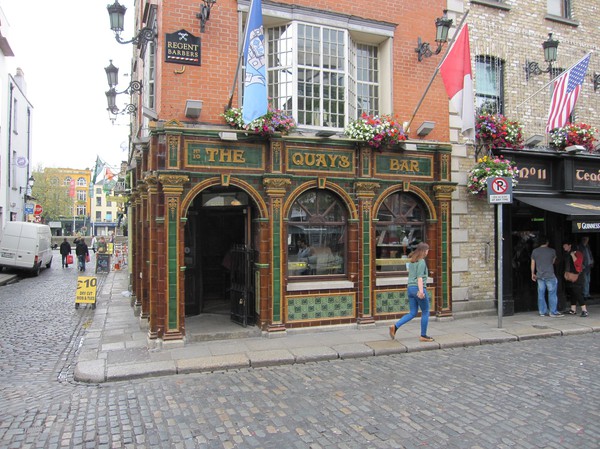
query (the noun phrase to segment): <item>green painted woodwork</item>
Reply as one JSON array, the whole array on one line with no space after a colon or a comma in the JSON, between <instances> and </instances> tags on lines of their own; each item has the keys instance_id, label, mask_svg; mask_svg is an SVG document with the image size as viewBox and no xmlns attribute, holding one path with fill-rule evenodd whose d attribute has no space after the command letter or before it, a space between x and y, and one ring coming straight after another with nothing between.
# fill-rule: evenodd
<instances>
[{"instance_id":1,"label":"green painted woodwork","mask_svg":"<svg viewBox=\"0 0 600 449\"><path fill-rule=\"evenodd\" d=\"M167 233L168 245L168 258L167 262L168 272L168 329L177 329L178 325L177 289L178 272L177 259L177 250L178 244L177 240L178 234L178 221L176 213L169 213L167 225L168 227Z\"/></svg>"},{"instance_id":2,"label":"green painted woodwork","mask_svg":"<svg viewBox=\"0 0 600 449\"><path fill-rule=\"evenodd\" d=\"M369 208L364 207L362 217L363 221L362 230L362 237L363 255L362 259L363 269L363 309L362 311L363 315L368 316L371 314L371 296L370 292L371 288L371 233L370 212Z\"/></svg>"},{"instance_id":3,"label":"green painted woodwork","mask_svg":"<svg viewBox=\"0 0 600 449\"><path fill-rule=\"evenodd\" d=\"M396 153L377 153L375 156L375 167L376 175L410 176L413 178L433 178L433 156L423 155L425 156L403 156Z\"/></svg>"}]
</instances>

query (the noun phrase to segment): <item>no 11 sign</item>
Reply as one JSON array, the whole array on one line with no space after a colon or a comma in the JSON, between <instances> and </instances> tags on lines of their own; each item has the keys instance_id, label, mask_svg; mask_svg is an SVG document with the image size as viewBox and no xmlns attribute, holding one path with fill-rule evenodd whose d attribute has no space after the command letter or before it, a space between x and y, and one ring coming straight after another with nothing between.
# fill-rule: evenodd
<instances>
[{"instance_id":1,"label":"no 11 sign","mask_svg":"<svg viewBox=\"0 0 600 449\"><path fill-rule=\"evenodd\" d=\"M506 177L491 177L487 179L487 188L488 204L501 204L512 203L512 178Z\"/></svg>"}]
</instances>

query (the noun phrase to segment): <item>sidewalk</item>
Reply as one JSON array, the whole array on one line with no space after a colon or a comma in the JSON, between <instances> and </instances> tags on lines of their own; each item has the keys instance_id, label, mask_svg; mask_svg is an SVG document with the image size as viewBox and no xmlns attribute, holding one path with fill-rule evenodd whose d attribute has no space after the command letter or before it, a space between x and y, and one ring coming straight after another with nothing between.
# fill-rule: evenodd
<instances>
[{"instance_id":1,"label":"sidewalk","mask_svg":"<svg viewBox=\"0 0 600 449\"><path fill-rule=\"evenodd\" d=\"M74 374L77 381L96 383L146 377L268 366L405 353L437 349L519 341L530 339L589 333L600 331L600 304L589 305L590 317L566 316L561 318L539 317L537 312L520 313L502 319L502 328L498 328L498 316L485 316L437 321L433 316L429 323L429 334L436 339L433 343L421 343L418 339L420 326L418 318L399 329L393 342L388 333L389 321L361 327L354 325L331 326L327 328L288 330L286 335L270 338L263 336L257 328L245 328L229 322L229 317L223 317L220 325L215 315L211 315L213 339L223 326L233 330L234 334L223 334L222 340L205 340L186 322L188 342L164 342L162 347L153 347L154 343L147 338L147 330L140 328L140 319L135 316L127 291L128 283L126 271L113 271L101 282L92 324L86 330Z\"/></svg>"}]
</instances>

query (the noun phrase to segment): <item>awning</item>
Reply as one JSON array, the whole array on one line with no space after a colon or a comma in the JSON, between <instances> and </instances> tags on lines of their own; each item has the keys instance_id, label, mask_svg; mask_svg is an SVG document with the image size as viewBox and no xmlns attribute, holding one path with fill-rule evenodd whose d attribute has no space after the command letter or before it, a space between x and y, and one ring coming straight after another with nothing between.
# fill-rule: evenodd
<instances>
[{"instance_id":1,"label":"awning","mask_svg":"<svg viewBox=\"0 0 600 449\"><path fill-rule=\"evenodd\" d=\"M580 198L550 197L531 197L517 195L515 199L535 207L545 210L573 217L600 217L600 200L595 200Z\"/></svg>"}]
</instances>

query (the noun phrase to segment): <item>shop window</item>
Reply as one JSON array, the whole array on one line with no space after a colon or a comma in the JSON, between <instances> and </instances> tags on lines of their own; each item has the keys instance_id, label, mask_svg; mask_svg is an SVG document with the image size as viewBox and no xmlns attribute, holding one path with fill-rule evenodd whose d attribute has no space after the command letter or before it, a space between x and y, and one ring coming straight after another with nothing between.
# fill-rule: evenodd
<instances>
[{"instance_id":1,"label":"shop window","mask_svg":"<svg viewBox=\"0 0 600 449\"><path fill-rule=\"evenodd\" d=\"M425 221L425 207L417 197L409 193L400 192L391 195L386 198L379 209L377 217L378 221L376 225L376 266L377 272L399 274L407 271L408 256L418 243L422 242L426 234Z\"/></svg>"},{"instance_id":2,"label":"shop window","mask_svg":"<svg viewBox=\"0 0 600 449\"><path fill-rule=\"evenodd\" d=\"M329 191L321 189L304 192L293 204L288 217L287 232L288 273L289 277L300 276L319 276L344 274L346 270L346 247L347 211L343 203L336 195Z\"/></svg>"},{"instance_id":3,"label":"shop window","mask_svg":"<svg viewBox=\"0 0 600 449\"><path fill-rule=\"evenodd\" d=\"M477 112L481 114L504 114L504 88L503 84L504 74L504 62L497 58L486 56L477 56L475 60L475 66L476 102Z\"/></svg>"}]
</instances>

